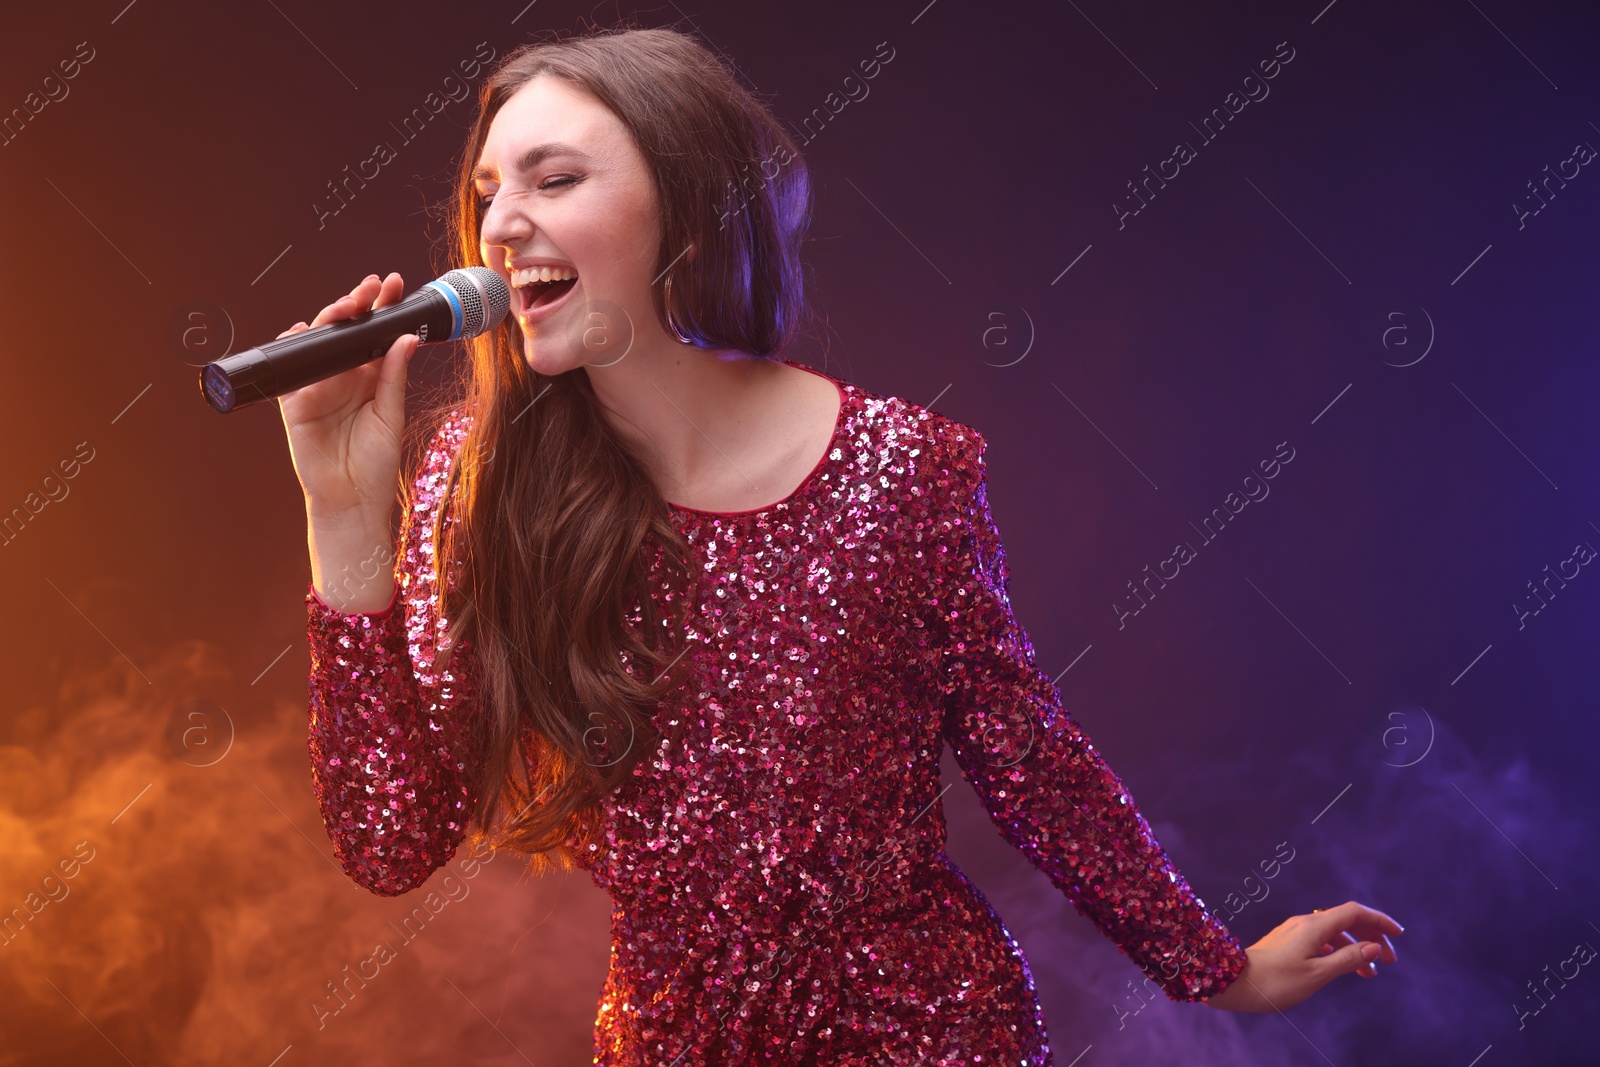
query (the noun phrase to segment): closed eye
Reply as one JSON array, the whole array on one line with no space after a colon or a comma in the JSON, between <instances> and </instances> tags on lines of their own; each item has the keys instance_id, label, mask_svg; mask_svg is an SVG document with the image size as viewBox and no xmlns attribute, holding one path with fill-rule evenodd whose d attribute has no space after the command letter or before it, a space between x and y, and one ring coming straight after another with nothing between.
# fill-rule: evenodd
<instances>
[{"instance_id":1,"label":"closed eye","mask_svg":"<svg viewBox=\"0 0 1600 1067\"><path fill-rule=\"evenodd\" d=\"M576 183L582 179L574 176L565 176L556 178L547 179L537 187L541 190L551 189ZM477 207L480 212L487 210L493 199L493 195L477 198Z\"/></svg>"}]
</instances>

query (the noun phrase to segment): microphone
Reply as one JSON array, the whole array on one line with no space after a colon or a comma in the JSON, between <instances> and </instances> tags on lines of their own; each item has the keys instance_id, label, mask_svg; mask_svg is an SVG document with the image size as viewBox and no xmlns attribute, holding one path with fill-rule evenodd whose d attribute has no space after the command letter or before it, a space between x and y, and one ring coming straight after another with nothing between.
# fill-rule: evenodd
<instances>
[{"instance_id":1,"label":"microphone","mask_svg":"<svg viewBox=\"0 0 1600 1067\"><path fill-rule=\"evenodd\" d=\"M199 380L203 397L220 414L268 400L382 357L398 337L413 332L423 344L475 337L501 324L510 307L510 288L496 272L482 265L451 270L393 304L337 322L323 324L214 361L201 369Z\"/></svg>"}]
</instances>

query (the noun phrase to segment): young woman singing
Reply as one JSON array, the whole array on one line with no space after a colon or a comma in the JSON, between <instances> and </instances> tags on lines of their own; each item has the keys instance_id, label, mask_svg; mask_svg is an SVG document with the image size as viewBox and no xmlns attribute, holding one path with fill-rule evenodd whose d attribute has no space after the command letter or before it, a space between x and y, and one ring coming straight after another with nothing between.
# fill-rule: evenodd
<instances>
[{"instance_id":1,"label":"young woman singing","mask_svg":"<svg viewBox=\"0 0 1600 1067\"><path fill-rule=\"evenodd\" d=\"M1026 960L997 915L946 855L938 763L946 742L1001 832L1170 997L1245 1012L1288 1008L1337 976L1393 960L1394 920L1356 902L1288 920L1248 950L1205 907L1167 857L1121 782L1064 707L1009 604L1007 562L986 494L983 434L935 411L809 369L783 355L804 320L800 249L811 211L807 171L793 140L722 62L687 35L660 29L604 32L529 45L504 58L485 82L459 174L452 218L457 262L489 266L514 287L511 316L474 342L460 388L418 423L421 458L401 482L409 335L372 363L282 397L281 410L306 500L310 538L311 761L320 807L340 864L358 884L385 896L417 889L466 839L585 869L613 898L612 951L593 1038L596 1064L1049 1064L1050 1050ZM320 325L396 301L404 287L394 274L369 277L315 318ZM398 481L405 489L397 552L390 528Z\"/></svg>"}]
</instances>

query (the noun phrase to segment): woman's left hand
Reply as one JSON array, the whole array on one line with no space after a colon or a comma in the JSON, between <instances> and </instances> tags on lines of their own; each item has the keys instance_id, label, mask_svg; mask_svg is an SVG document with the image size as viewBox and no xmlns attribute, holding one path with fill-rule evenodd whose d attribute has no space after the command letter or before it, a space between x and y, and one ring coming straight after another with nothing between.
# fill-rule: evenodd
<instances>
[{"instance_id":1,"label":"woman's left hand","mask_svg":"<svg viewBox=\"0 0 1600 1067\"><path fill-rule=\"evenodd\" d=\"M1269 1012L1297 1005L1336 977L1352 972L1368 978L1376 976L1377 962L1394 963L1398 960L1389 937L1401 934L1404 929L1387 914L1353 901L1308 915L1292 916L1247 949L1248 963L1237 979L1221 992L1202 1002L1226 1011Z\"/></svg>"}]
</instances>

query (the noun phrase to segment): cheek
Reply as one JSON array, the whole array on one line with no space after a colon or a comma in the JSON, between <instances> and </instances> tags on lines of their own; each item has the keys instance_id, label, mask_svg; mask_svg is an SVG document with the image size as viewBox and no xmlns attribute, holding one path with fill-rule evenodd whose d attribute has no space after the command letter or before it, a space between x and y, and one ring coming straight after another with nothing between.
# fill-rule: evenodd
<instances>
[{"instance_id":1,"label":"cheek","mask_svg":"<svg viewBox=\"0 0 1600 1067\"><path fill-rule=\"evenodd\" d=\"M629 259L643 264L653 278L662 237L660 212L653 186L647 179L641 179L621 192L608 206L607 217L616 220L613 228L614 236L620 250L626 249ZM666 254L668 260L679 251L675 249Z\"/></svg>"},{"instance_id":2,"label":"cheek","mask_svg":"<svg viewBox=\"0 0 1600 1067\"><path fill-rule=\"evenodd\" d=\"M571 230L565 237L552 229L550 235L555 244L581 263L587 263L595 280L604 279L608 288L619 290L646 290L658 271L659 233L653 229L654 218L643 219L625 214L604 214L605 223Z\"/></svg>"}]
</instances>

